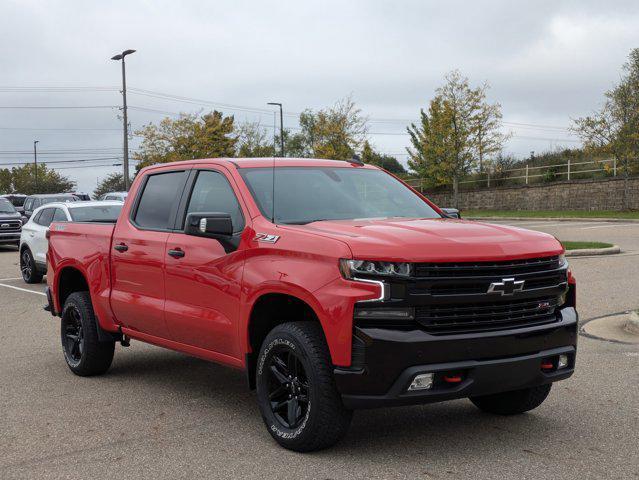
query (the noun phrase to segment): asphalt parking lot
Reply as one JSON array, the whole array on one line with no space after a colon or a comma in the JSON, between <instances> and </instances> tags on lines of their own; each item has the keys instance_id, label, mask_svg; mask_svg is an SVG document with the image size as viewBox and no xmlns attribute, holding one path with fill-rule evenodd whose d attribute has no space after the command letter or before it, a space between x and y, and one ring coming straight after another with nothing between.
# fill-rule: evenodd
<instances>
[{"instance_id":1,"label":"asphalt parking lot","mask_svg":"<svg viewBox=\"0 0 639 480\"><path fill-rule=\"evenodd\" d=\"M80 379L68 371L60 347L58 321L42 310L44 285L26 286L19 277L17 250L0 246L0 319L2 342L0 353L0 479L29 478L295 478L332 479L366 478L485 479L639 479L639 346L608 342L581 336L576 374L570 379L555 385L548 400L536 411L516 417L496 417L481 413L467 400L432 405L356 412L348 437L333 449L311 454L296 454L277 447L262 424L253 393L246 389L243 373L134 341L128 350L117 346L114 364L106 376ZM545 222L532 220L524 222L502 222L549 232L564 240L599 240L621 245L622 253L616 256L572 258L571 264L578 281L578 308L584 320L639 307L639 223Z\"/></svg>"}]
</instances>

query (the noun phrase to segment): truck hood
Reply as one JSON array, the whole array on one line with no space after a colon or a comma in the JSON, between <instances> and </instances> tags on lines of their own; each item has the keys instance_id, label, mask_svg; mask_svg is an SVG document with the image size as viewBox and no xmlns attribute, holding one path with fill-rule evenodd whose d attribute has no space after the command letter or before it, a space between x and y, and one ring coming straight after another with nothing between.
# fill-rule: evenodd
<instances>
[{"instance_id":1,"label":"truck hood","mask_svg":"<svg viewBox=\"0 0 639 480\"><path fill-rule=\"evenodd\" d=\"M471 221L451 219L401 219L338 220L322 221L291 227L340 240L348 244L355 258L360 259L419 262L476 261L485 261L558 255L563 252L563 247L553 236L544 233L508 226Z\"/></svg>"},{"instance_id":2,"label":"truck hood","mask_svg":"<svg viewBox=\"0 0 639 480\"><path fill-rule=\"evenodd\" d=\"M18 212L12 213L1 213L0 211L0 222L4 220L13 220L20 219L22 215Z\"/></svg>"}]
</instances>

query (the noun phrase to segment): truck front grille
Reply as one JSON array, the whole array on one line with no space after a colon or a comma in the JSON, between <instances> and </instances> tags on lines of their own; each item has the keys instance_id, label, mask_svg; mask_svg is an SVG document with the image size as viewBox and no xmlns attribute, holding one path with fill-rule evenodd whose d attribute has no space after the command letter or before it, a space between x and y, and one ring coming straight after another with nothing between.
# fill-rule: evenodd
<instances>
[{"instance_id":1,"label":"truck front grille","mask_svg":"<svg viewBox=\"0 0 639 480\"><path fill-rule=\"evenodd\" d=\"M0 220L0 233L20 233L21 231L22 224L19 220L15 220L3 221Z\"/></svg>"},{"instance_id":2,"label":"truck front grille","mask_svg":"<svg viewBox=\"0 0 639 480\"><path fill-rule=\"evenodd\" d=\"M451 263L419 263L414 265L414 276L431 278L438 277L462 277L485 276L511 276L526 273L558 269L560 265L558 256L549 257L493 262L473 262Z\"/></svg>"},{"instance_id":3,"label":"truck front grille","mask_svg":"<svg viewBox=\"0 0 639 480\"><path fill-rule=\"evenodd\" d=\"M567 265L557 256L496 262L428 263L414 264L412 277L386 280L390 285L390 300L376 304L369 303L358 308L401 308L408 309L415 314L403 320L384 317L382 313L364 320L356 318L355 323L359 326L380 326L377 328L418 328L437 335L501 330L539 325L555 322L558 318L557 312L568 289Z\"/></svg>"},{"instance_id":4,"label":"truck front grille","mask_svg":"<svg viewBox=\"0 0 639 480\"><path fill-rule=\"evenodd\" d=\"M415 316L416 321L427 331L434 334L443 334L466 333L476 331L490 331L545 324L556 321L556 315L555 311L558 305L557 297L542 297L542 298L484 303L478 303L458 305L437 305L416 307Z\"/></svg>"}]
</instances>

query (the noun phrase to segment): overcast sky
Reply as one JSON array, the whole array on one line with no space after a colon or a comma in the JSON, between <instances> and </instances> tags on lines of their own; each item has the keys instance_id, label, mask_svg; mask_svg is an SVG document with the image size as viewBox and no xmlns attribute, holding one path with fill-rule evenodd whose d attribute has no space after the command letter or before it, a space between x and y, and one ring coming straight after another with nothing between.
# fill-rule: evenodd
<instances>
[{"instance_id":1,"label":"overcast sky","mask_svg":"<svg viewBox=\"0 0 639 480\"><path fill-rule=\"evenodd\" d=\"M603 93L619 79L620 67L632 47L639 47L639 3L635 1L465 1L219 1L51 1L3 0L0 7L0 107L91 106L104 107L120 105L120 68L110 57L128 47L138 51L127 60L127 80L130 87L250 109L218 108L242 121L258 121L272 129L273 115L261 112L267 101L281 101L287 113L328 106L349 93L370 119L371 141L382 152L396 154L405 163L405 125L427 104L446 72L457 68L475 84L490 82L490 100L502 103L506 130L515 133L506 150L520 157L558 147L579 145L567 130L571 119L590 112L600 105ZM117 169L122 146L121 125L116 108L54 109L0 108L0 163L32 161L33 140L38 140L41 160L100 159L82 163L58 163L61 172L78 182L79 190L92 192L98 179ZM197 111L213 107L145 96L131 91L129 105L166 112ZM132 108L129 113L133 129L161 119L164 114ZM296 127L296 116L287 114L284 126ZM100 91L84 87L107 87Z\"/></svg>"}]
</instances>

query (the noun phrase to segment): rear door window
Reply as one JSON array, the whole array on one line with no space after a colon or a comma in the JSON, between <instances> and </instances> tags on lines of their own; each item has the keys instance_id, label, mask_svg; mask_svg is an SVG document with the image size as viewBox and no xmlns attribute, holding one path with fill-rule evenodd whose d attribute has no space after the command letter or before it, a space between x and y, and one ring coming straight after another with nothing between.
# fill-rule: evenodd
<instances>
[{"instance_id":1,"label":"rear door window","mask_svg":"<svg viewBox=\"0 0 639 480\"><path fill-rule=\"evenodd\" d=\"M185 184L187 173L186 171L178 171L149 175L141 195L134 218L135 225L145 229L162 230L166 230L173 226L173 223L178 204Z\"/></svg>"}]
</instances>

